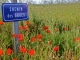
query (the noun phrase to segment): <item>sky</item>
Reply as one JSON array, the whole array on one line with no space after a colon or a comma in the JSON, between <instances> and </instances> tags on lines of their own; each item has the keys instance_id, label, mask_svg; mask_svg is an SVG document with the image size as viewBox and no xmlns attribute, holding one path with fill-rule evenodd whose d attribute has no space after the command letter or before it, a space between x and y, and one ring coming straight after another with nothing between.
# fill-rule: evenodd
<instances>
[{"instance_id":1,"label":"sky","mask_svg":"<svg viewBox=\"0 0 80 60\"><path fill-rule=\"evenodd\" d=\"M43 0L34 0L32 1L36 1L37 4ZM23 2L24 4L26 0L23 0L25 1L21 0L23 1ZM11 0L7 0L10 2L11 2ZM17 0L18 2L20 1L18 0ZM57 0L52 0L55 1ZM49 0L47 0L47 1L48 1Z\"/></svg>"},{"instance_id":2,"label":"sky","mask_svg":"<svg viewBox=\"0 0 80 60\"><path fill-rule=\"evenodd\" d=\"M35 1L38 3L42 1L40 0L32 0ZM8 0L9 2L11 1L9 0ZM17 0L18 2L20 1L18 0ZM25 3L26 0L24 0ZM22 0L22 1L23 1L23 0Z\"/></svg>"},{"instance_id":3,"label":"sky","mask_svg":"<svg viewBox=\"0 0 80 60\"><path fill-rule=\"evenodd\" d=\"M42 1L40 0L32 0L37 2L35 3L38 3Z\"/></svg>"},{"instance_id":4,"label":"sky","mask_svg":"<svg viewBox=\"0 0 80 60\"><path fill-rule=\"evenodd\" d=\"M43 0L34 0L32 1L36 1L37 4L41 2ZM23 3L27 2L27 0L22 0ZM6 0L7 2L11 2L13 0ZM56 0L53 0L53 2L56 2ZM51 0L47 0L45 1L49 1ZM19 0L16 1L19 2ZM62 0L58 0L60 1ZM67 1L69 0L65 0ZM76 1L77 1L78 0L76 0Z\"/></svg>"},{"instance_id":5,"label":"sky","mask_svg":"<svg viewBox=\"0 0 80 60\"><path fill-rule=\"evenodd\" d=\"M32 0L35 1L38 3L42 1L43 0ZM50 0L46 0L48 1ZM56 0L52 0L54 1Z\"/></svg>"},{"instance_id":6,"label":"sky","mask_svg":"<svg viewBox=\"0 0 80 60\"><path fill-rule=\"evenodd\" d=\"M34 0L32 1L36 1L37 4L41 2L43 0ZM27 0L22 0L23 3L27 2ZM54 4L56 1L57 0L53 0ZM8 0L8 2L11 2L11 0ZM47 0L45 1L49 1L51 0ZM19 0L16 1L19 2ZM67 1L69 0L65 0ZM61 1L62 0L60 0L60 1Z\"/></svg>"}]
</instances>

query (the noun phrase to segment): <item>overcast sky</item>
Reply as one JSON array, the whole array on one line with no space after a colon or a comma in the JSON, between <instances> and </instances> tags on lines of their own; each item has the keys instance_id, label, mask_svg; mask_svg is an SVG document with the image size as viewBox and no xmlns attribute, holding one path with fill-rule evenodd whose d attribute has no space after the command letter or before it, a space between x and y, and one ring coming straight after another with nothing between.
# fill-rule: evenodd
<instances>
[{"instance_id":1,"label":"overcast sky","mask_svg":"<svg viewBox=\"0 0 80 60\"><path fill-rule=\"evenodd\" d=\"M32 0L35 1L38 3L42 1L40 0Z\"/></svg>"},{"instance_id":2,"label":"overcast sky","mask_svg":"<svg viewBox=\"0 0 80 60\"><path fill-rule=\"evenodd\" d=\"M38 3L42 1L40 0L32 0L35 1ZM28 0L23 0L25 1L21 0L24 2ZM7 0L10 2L11 2L11 0ZM18 2L20 1L18 0L17 0Z\"/></svg>"},{"instance_id":3,"label":"overcast sky","mask_svg":"<svg viewBox=\"0 0 80 60\"><path fill-rule=\"evenodd\" d=\"M36 1L37 4L41 2L43 0L34 0L32 1ZM22 0L23 3L27 2L27 0ZM56 1L57 0L53 0L54 4ZM9 2L11 2L11 0L6 0ZM49 1L51 0L47 0L45 1ZM19 2L19 0L16 1ZM60 1L62 0L58 0ZM67 1L69 0L65 0ZM77 1L78 0L76 0L76 1Z\"/></svg>"},{"instance_id":4,"label":"overcast sky","mask_svg":"<svg viewBox=\"0 0 80 60\"><path fill-rule=\"evenodd\" d=\"M35 1L38 3L42 1L43 0L32 0ZM49 1L51 0L46 0ZM52 0L54 1L56 0Z\"/></svg>"},{"instance_id":5,"label":"overcast sky","mask_svg":"<svg viewBox=\"0 0 80 60\"><path fill-rule=\"evenodd\" d=\"M38 3L42 1L43 0L32 0L35 1ZM51 0L46 0L49 1ZM54 1L56 0L52 0Z\"/></svg>"},{"instance_id":6,"label":"overcast sky","mask_svg":"<svg viewBox=\"0 0 80 60\"><path fill-rule=\"evenodd\" d=\"M43 0L32 0L37 2L35 3L38 3L42 1ZM28 0L23 0L25 1L21 0L23 1L23 3L27 1ZM7 0L10 2L11 2L11 0ZM20 1L18 0L17 0L18 2ZM55 1L57 0L52 0ZM50 0L46 0L48 1Z\"/></svg>"}]
</instances>

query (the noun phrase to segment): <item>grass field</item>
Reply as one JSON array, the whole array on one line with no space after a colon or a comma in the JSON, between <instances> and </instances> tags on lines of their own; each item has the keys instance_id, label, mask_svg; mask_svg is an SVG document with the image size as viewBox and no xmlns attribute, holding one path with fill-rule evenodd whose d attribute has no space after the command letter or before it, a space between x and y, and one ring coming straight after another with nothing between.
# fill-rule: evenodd
<instances>
[{"instance_id":1,"label":"grass field","mask_svg":"<svg viewBox=\"0 0 80 60\"><path fill-rule=\"evenodd\" d=\"M45 5L30 5L28 6L29 10L28 9L29 13L29 20L19 21L19 33L17 36L15 33L13 34L12 26L12 22L1 22L2 20L1 16L0 19L0 60L80 60L80 4L78 3L75 3L71 4L59 4L51 5L53 4ZM18 39L19 49L17 54L14 53L13 43L14 43L13 39L17 37Z\"/></svg>"}]
</instances>

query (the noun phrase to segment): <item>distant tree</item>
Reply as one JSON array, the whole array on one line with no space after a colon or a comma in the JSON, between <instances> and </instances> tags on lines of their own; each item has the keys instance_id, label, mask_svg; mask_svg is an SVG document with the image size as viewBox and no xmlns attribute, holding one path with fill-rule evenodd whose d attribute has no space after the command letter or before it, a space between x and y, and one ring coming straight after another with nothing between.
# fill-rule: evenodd
<instances>
[{"instance_id":1,"label":"distant tree","mask_svg":"<svg viewBox=\"0 0 80 60\"><path fill-rule=\"evenodd\" d=\"M41 3L44 4L50 4L50 1L46 0L42 0Z\"/></svg>"},{"instance_id":2,"label":"distant tree","mask_svg":"<svg viewBox=\"0 0 80 60\"><path fill-rule=\"evenodd\" d=\"M50 3L53 4L53 0L50 0Z\"/></svg>"},{"instance_id":3,"label":"distant tree","mask_svg":"<svg viewBox=\"0 0 80 60\"><path fill-rule=\"evenodd\" d=\"M7 1L5 0L0 0L0 3Z\"/></svg>"},{"instance_id":4,"label":"distant tree","mask_svg":"<svg viewBox=\"0 0 80 60\"><path fill-rule=\"evenodd\" d=\"M56 0L57 3L60 3L60 0Z\"/></svg>"},{"instance_id":5,"label":"distant tree","mask_svg":"<svg viewBox=\"0 0 80 60\"><path fill-rule=\"evenodd\" d=\"M77 1L80 2L80 0Z\"/></svg>"}]
</instances>

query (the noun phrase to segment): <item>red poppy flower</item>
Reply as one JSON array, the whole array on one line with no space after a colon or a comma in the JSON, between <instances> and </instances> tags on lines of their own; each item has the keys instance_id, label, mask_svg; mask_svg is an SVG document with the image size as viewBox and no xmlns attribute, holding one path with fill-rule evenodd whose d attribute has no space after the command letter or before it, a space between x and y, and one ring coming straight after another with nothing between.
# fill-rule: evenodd
<instances>
[{"instance_id":1,"label":"red poppy flower","mask_svg":"<svg viewBox=\"0 0 80 60\"><path fill-rule=\"evenodd\" d=\"M16 34L13 34L13 38L16 38Z\"/></svg>"},{"instance_id":2,"label":"red poppy flower","mask_svg":"<svg viewBox=\"0 0 80 60\"><path fill-rule=\"evenodd\" d=\"M46 33L50 33L50 29L49 31L47 28Z\"/></svg>"},{"instance_id":3,"label":"red poppy flower","mask_svg":"<svg viewBox=\"0 0 80 60\"><path fill-rule=\"evenodd\" d=\"M48 27L46 26L44 26L43 29L44 30L48 29Z\"/></svg>"},{"instance_id":4,"label":"red poppy flower","mask_svg":"<svg viewBox=\"0 0 80 60\"><path fill-rule=\"evenodd\" d=\"M1 22L0 20L0 25L3 25L4 22Z\"/></svg>"},{"instance_id":5,"label":"red poppy flower","mask_svg":"<svg viewBox=\"0 0 80 60\"><path fill-rule=\"evenodd\" d=\"M37 34L39 35L35 36L39 39L41 39L42 38L41 34Z\"/></svg>"},{"instance_id":6,"label":"red poppy flower","mask_svg":"<svg viewBox=\"0 0 80 60\"><path fill-rule=\"evenodd\" d=\"M30 39L30 42L34 42L36 39L37 38L33 37Z\"/></svg>"},{"instance_id":7,"label":"red poppy flower","mask_svg":"<svg viewBox=\"0 0 80 60\"><path fill-rule=\"evenodd\" d=\"M6 51L7 56L8 55L11 55L12 51L9 47Z\"/></svg>"},{"instance_id":8,"label":"red poppy flower","mask_svg":"<svg viewBox=\"0 0 80 60\"><path fill-rule=\"evenodd\" d=\"M19 42L23 40L22 34L18 34L18 40Z\"/></svg>"},{"instance_id":9,"label":"red poppy flower","mask_svg":"<svg viewBox=\"0 0 80 60\"><path fill-rule=\"evenodd\" d=\"M27 20L26 25L30 25L30 22L28 21Z\"/></svg>"},{"instance_id":10,"label":"red poppy flower","mask_svg":"<svg viewBox=\"0 0 80 60\"><path fill-rule=\"evenodd\" d=\"M58 49L58 46L54 46L53 51L58 51L59 47Z\"/></svg>"},{"instance_id":11,"label":"red poppy flower","mask_svg":"<svg viewBox=\"0 0 80 60\"><path fill-rule=\"evenodd\" d=\"M19 49L21 53L26 53L26 48L22 46L20 46Z\"/></svg>"},{"instance_id":12,"label":"red poppy flower","mask_svg":"<svg viewBox=\"0 0 80 60\"><path fill-rule=\"evenodd\" d=\"M24 38L18 38L18 42L21 42L23 39Z\"/></svg>"},{"instance_id":13,"label":"red poppy flower","mask_svg":"<svg viewBox=\"0 0 80 60\"><path fill-rule=\"evenodd\" d=\"M41 42L41 39L38 39L38 42Z\"/></svg>"},{"instance_id":14,"label":"red poppy flower","mask_svg":"<svg viewBox=\"0 0 80 60\"><path fill-rule=\"evenodd\" d=\"M22 34L18 34L18 38L22 38Z\"/></svg>"},{"instance_id":15,"label":"red poppy flower","mask_svg":"<svg viewBox=\"0 0 80 60\"><path fill-rule=\"evenodd\" d=\"M18 30L21 30L22 28L22 26L20 26L19 25Z\"/></svg>"},{"instance_id":16,"label":"red poppy flower","mask_svg":"<svg viewBox=\"0 0 80 60\"><path fill-rule=\"evenodd\" d=\"M27 26L23 26L23 30L26 30L27 28Z\"/></svg>"},{"instance_id":17,"label":"red poppy flower","mask_svg":"<svg viewBox=\"0 0 80 60\"><path fill-rule=\"evenodd\" d=\"M78 38L74 38L74 42L78 41L80 39Z\"/></svg>"},{"instance_id":18,"label":"red poppy flower","mask_svg":"<svg viewBox=\"0 0 80 60\"><path fill-rule=\"evenodd\" d=\"M64 27L63 29L64 31L68 30L68 28Z\"/></svg>"},{"instance_id":19,"label":"red poppy flower","mask_svg":"<svg viewBox=\"0 0 80 60\"><path fill-rule=\"evenodd\" d=\"M50 41L48 41L48 44L52 44L52 42Z\"/></svg>"},{"instance_id":20,"label":"red poppy flower","mask_svg":"<svg viewBox=\"0 0 80 60\"><path fill-rule=\"evenodd\" d=\"M12 58L12 60L17 60L17 58Z\"/></svg>"},{"instance_id":21,"label":"red poppy flower","mask_svg":"<svg viewBox=\"0 0 80 60\"><path fill-rule=\"evenodd\" d=\"M29 57L30 56L34 55L34 50L32 49L31 48L28 52Z\"/></svg>"},{"instance_id":22,"label":"red poppy flower","mask_svg":"<svg viewBox=\"0 0 80 60\"><path fill-rule=\"evenodd\" d=\"M56 32L60 29L57 28L56 27L54 31Z\"/></svg>"},{"instance_id":23,"label":"red poppy flower","mask_svg":"<svg viewBox=\"0 0 80 60\"><path fill-rule=\"evenodd\" d=\"M0 57L3 53L2 49L1 48L0 51Z\"/></svg>"}]
</instances>

